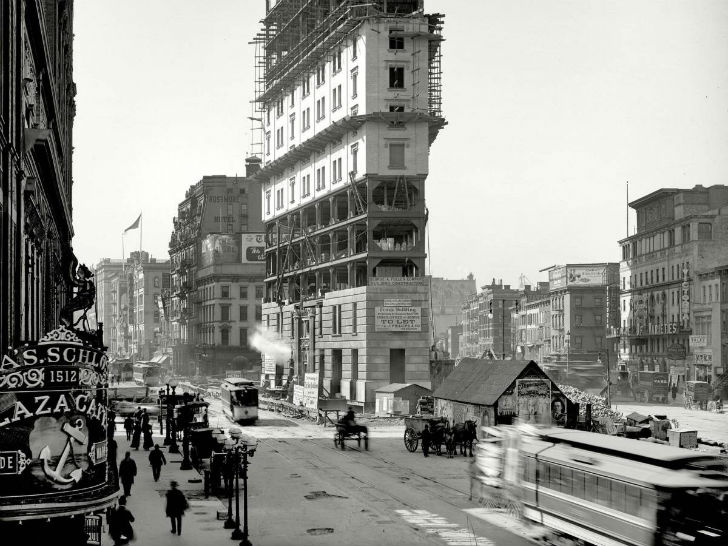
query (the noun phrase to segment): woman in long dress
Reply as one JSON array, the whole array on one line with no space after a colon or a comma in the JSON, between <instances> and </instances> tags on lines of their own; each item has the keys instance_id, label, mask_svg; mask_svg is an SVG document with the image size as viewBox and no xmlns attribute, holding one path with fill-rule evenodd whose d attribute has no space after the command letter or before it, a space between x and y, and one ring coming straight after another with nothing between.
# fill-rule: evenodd
<instances>
[{"instance_id":1,"label":"woman in long dress","mask_svg":"<svg viewBox=\"0 0 728 546\"><path fill-rule=\"evenodd\" d=\"M130 447L138 450L139 449L141 433L142 433L142 428L141 421L137 420L134 425L132 440L130 446Z\"/></svg>"},{"instance_id":2,"label":"woman in long dress","mask_svg":"<svg viewBox=\"0 0 728 546\"><path fill-rule=\"evenodd\" d=\"M148 451L153 445L152 429L152 425L147 422L147 424L143 426L144 430L143 431L144 438L143 443L143 448Z\"/></svg>"}]
</instances>

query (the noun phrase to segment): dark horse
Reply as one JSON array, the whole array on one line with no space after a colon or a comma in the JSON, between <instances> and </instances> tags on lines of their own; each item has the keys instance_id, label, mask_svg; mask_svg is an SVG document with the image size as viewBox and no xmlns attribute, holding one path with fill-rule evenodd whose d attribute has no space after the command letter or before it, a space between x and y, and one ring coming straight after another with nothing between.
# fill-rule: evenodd
<instances>
[{"instance_id":1,"label":"dark horse","mask_svg":"<svg viewBox=\"0 0 728 546\"><path fill-rule=\"evenodd\" d=\"M444 418L439 421L430 421L430 428L431 435L430 442L430 449L438 455L442 455L442 444L446 442L449 430L449 424ZM447 450L447 443L446 448Z\"/></svg>"},{"instance_id":2,"label":"dark horse","mask_svg":"<svg viewBox=\"0 0 728 546\"><path fill-rule=\"evenodd\" d=\"M472 447L474 441L477 441L476 429L476 422L472 420L468 420L463 423L456 424L453 428L453 437L454 451L459 444L460 448L460 454L465 456L467 449L469 457L473 457Z\"/></svg>"}]
</instances>

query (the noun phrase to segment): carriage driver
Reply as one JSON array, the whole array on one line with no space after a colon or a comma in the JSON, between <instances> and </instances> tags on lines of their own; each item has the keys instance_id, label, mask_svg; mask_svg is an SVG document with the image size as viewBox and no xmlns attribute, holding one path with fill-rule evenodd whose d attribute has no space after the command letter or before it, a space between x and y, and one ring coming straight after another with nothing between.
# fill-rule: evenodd
<instances>
[{"instance_id":1,"label":"carriage driver","mask_svg":"<svg viewBox=\"0 0 728 546\"><path fill-rule=\"evenodd\" d=\"M342 420L347 429L347 431L351 431L356 425L355 413L350 405L347 412Z\"/></svg>"}]
</instances>

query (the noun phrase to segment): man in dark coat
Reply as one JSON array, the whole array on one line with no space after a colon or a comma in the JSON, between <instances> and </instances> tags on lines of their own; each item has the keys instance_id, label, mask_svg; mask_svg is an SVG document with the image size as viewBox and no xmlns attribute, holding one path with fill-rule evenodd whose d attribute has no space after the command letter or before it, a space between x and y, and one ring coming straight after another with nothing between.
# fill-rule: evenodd
<instances>
[{"instance_id":1,"label":"man in dark coat","mask_svg":"<svg viewBox=\"0 0 728 546\"><path fill-rule=\"evenodd\" d=\"M124 428L126 432L127 441L131 440L134 427L134 420L131 416L127 416L124 421Z\"/></svg>"},{"instance_id":2,"label":"man in dark coat","mask_svg":"<svg viewBox=\"0 0 728 546\"><path fill-rule=\"evenodd\" d=\"M428 457L430 444L431 440L431 432L428 425L426 424L422 432L421 436L422 442L422 446L424 457Z\"/></svg>"},{"instance_id":3,"label":"man in dark coat","mask_svg":"<svg viewBox=\"0 0 728 546\"><path fill-rule=\"evenodd\" d=\"M131 524L135 519L131 512L126 507L126 498L123 496L119 498L118 507L110 511L108 520L109 529L109 533L114 541L115 546L126 544L135 536Z\"/></svg>"},{"instance_id":4,"label":"man in dark coat","mask_svg":"<svg viewBox=\"0 0 728 546\"><path fill-rule=\"evenodd\" d=\"M124 489L124 495L128 497L131 495L130 490L137 472L137 468L134 460L130 456L130 452L127 451L124 459L119 466L119 477Z\"/></svg>"},{"instance_id":5,"label":"man in dark coat","mask_svg":"<svg viewBox=\"0 0 728 546\"><path fill-rule=\"evenodd\" d=\"M163 452L160 449L158 444L155 444L154 449L150 452L149 457L149 461L152 467L154 481L157 482L160 476L161 470L162 465L166 465L166 459Z\"/></svg>"},{"instance_id":6,"label":"man in dark coat","mask_svg":"<svg viewBox=\"0 0 728 546\"><path fill-rule=\"evenodd\" d=\"M188 503L184 495L177 487L177 482L173 480L170 484L172 488L166 492L166 514L171 520L172 527L171 532L181 535L181 523L183 514L188 507Z\"/></svg>"}]
</instances>

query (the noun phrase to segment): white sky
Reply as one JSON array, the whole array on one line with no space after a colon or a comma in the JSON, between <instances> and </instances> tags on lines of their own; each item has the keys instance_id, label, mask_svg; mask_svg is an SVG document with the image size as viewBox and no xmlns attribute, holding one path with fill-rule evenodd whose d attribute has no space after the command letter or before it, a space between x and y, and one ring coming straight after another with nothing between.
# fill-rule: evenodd
<instances>
[{"instance_id":1,"label":"white sky","mask_svg":"<svg viewBox=\"0 0 728 546\"><path fill-rule=\"evenodd\" d=\"M619 0L425 0L425 11L445 13L443 56L443 111L449 123L432 146L426 194L429 216L431 274L462 279L472 270L480 286L494 277L517 286L521 272L533 283L547 278L538 270L559 262L620 261L616 241L626 235L626 180L632 201L661 187L728 184L728 2L721 0ZM253 96L253 46L249 45L264 14L265 0L75 0L74 78L78 87L74 140L74 250L81 261L94 264L102 257L121 258L121 233L143 211L143 247L157 257L167 258L173 218L186 189L206 174L244 175L244 159L249 149L250 101ZM126 250L139 248L138 232L128 232Z\"/></svg>"}]
</instances>

